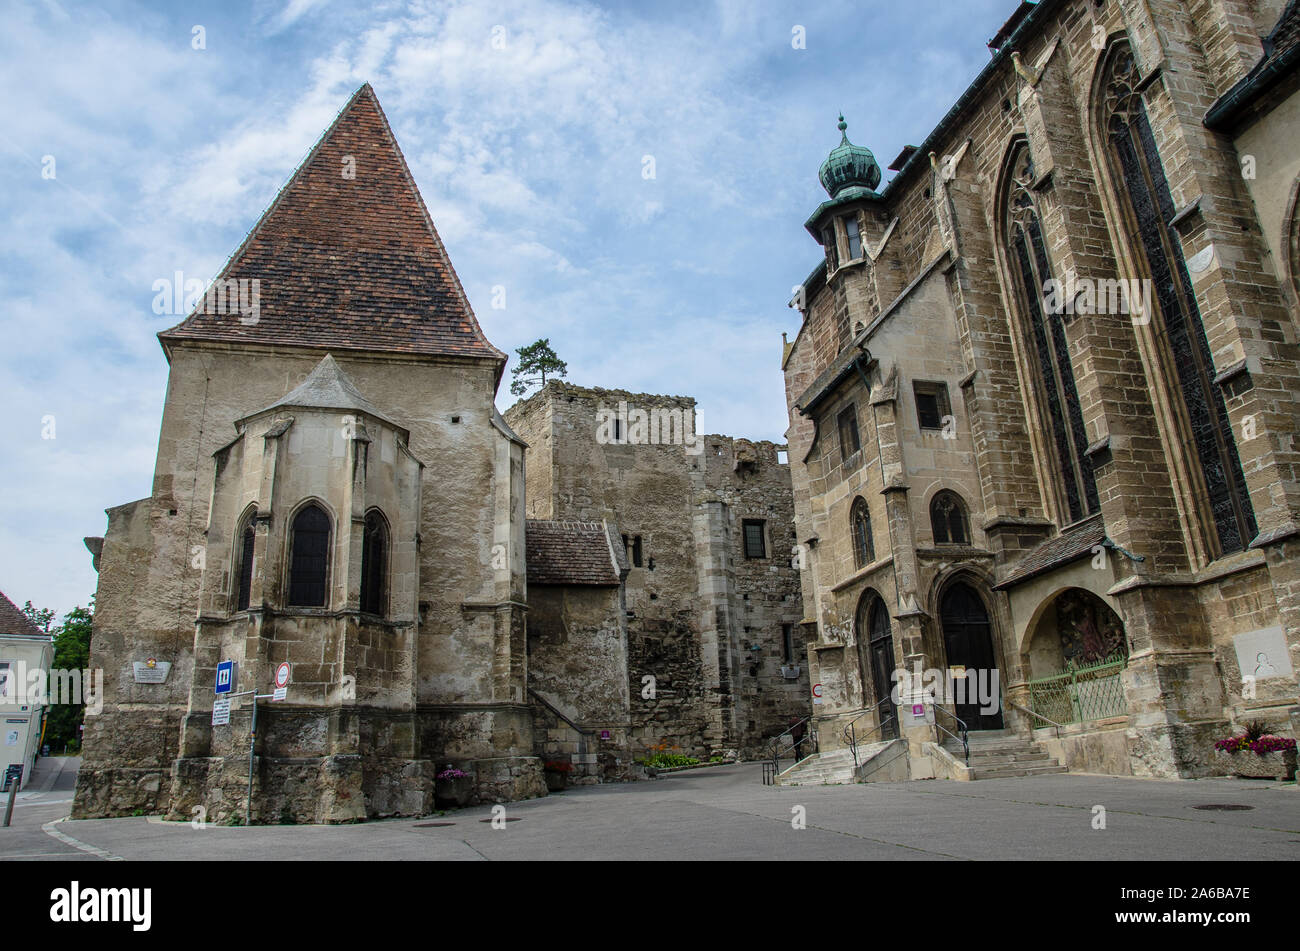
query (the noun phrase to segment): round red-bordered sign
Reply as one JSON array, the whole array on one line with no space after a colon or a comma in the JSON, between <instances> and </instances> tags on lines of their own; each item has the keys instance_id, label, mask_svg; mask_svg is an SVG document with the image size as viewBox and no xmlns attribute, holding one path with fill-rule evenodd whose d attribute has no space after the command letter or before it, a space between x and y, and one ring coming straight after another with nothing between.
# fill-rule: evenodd
<instances>
[{"instance_id":1,"label":"round red-bordered sign","mask_svg":"<svg viewBox=\"0 0 1300 951\"><path fill-rule=\"evenodd\" d=\"M283 662L276 668L275 679L275 683L278 688L287 687L290 681L291 667L288 662Z\"/></svg>"}]
</instances>

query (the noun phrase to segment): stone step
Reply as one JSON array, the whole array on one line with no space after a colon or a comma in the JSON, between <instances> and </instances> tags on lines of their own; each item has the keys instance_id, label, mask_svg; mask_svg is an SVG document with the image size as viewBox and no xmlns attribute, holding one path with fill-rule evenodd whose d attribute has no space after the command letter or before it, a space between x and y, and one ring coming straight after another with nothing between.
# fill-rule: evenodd
<instances>
[{"instance_id":1,"label":"stone step","mask_svg":"<svg viewBox=\"0 0 1300 951\"><path fill-rule=\"evenodd\" d=\"M1021 766L1006 766L987 769L977 768L973 770L975 780L1021 777L1063 773L1068 771L1068 767L1053 763L1049 765Z\"/></svg>"},{"instance_id":2,"label":"stone step","mask_svg":"<svg viewBox=\"0 0 1300 951\"><path fill-rule=\"evenodd\" d=\"M980 755L972 752L971 759L971 766L988 768L997 766L1018 764L1027 765L1054 763L1055 761L1049 754L1042 752L1034 752L1000 755Z\"/></svg>"}]
</instances>

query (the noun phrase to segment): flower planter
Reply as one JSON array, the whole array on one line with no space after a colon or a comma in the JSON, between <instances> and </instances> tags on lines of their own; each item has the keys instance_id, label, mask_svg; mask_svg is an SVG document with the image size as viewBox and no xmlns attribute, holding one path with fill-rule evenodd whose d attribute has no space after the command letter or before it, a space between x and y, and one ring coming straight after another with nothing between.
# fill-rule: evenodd
<instances>
[{"instance_id":1,"label":"flower planter","mask_svg":"<svg viewBox=\"0 0 1300 951\"><path fill-rule=\"evenodd\" d=\"M1269 752L1262 755L1246 750L1232 753L1219 752L1215 754L1226 761L1228 770L1235 776L1249 778L1275 778L1285 780L1293 779L1296 774L1297 762L1295 750Z\"/></svg>"},{"instance_id":2,"label":"flower planter","mask_svg":"<svg viewBox=\"0 0 1300 951\"><path fill-rule=\"evenodd\" d=\"M567 782L568 774L565 772L550 770L545 770L545 777L548 791L553 792L564 791L567 787Z\"/></svg>"},{"instance_id":3,"label":"flower planter","mask_svg":"<svg viewBox=\"0 0 1300 951\"><path fill-rule=\"evenodd\" d=\"M468 803L473 791L473 777L467 776L457 778L437 779L435 783L435 804L437 808L442 809L463 807Z\"/></svg>"}]
</instances>

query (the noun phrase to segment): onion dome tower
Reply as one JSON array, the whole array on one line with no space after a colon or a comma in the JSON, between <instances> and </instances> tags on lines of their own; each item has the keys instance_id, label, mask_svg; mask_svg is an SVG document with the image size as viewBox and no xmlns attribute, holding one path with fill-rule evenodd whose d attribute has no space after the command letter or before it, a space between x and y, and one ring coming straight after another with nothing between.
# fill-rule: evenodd
<instances>
[{"instance_id":1,"label":"onion dome tower","mask_svg":"<svg viewBox=\"0 0 1300 951\"><path fill-rule=\"evenodd\" d=\"M841 132L841 143L832 150L820 168L819 180L832 200L848 187L859 186L873 191L880 183L882 172L872 152L867 148L853 145L847 138L847 125L842 114L839 117L838 128Z\"/></svg>"}]
</instances>

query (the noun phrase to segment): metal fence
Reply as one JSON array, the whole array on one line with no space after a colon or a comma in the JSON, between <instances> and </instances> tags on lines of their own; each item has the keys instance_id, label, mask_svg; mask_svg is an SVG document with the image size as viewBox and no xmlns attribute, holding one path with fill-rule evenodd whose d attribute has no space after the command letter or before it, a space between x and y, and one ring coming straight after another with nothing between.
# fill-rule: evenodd
<instances>
[{"instance_id":1,"label":"metal fence","mask_svg":"<svg viewBox=\"0 0 1300 951\"><path fill-rule=\"evenodd\" d=\"M1027 681L1032 711L1044 717L1062 724L1088 721L1126 715L1128 711L1120 675L1127 663L1125 657L1107 659L1090 665L1072 666L1062 673Z\"/></svg>"}]
</instances>

